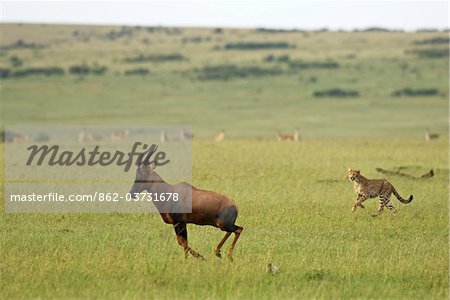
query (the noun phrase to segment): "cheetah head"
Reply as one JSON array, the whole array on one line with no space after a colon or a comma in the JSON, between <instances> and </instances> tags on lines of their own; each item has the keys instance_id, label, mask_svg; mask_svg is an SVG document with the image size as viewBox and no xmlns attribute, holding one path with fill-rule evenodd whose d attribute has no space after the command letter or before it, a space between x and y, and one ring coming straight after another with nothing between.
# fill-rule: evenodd
<instances>
[{"instance_id":1,"label":"cheetah head","mask_svg":"<svg viewBox=\"0 0 450 300\"><path fill-rule=\"evenodd\" d=\"M348 169L348 177L350 182L358 182L359 180L360 174L360 170L356 170Z\"/></svg>"}]
</instances>

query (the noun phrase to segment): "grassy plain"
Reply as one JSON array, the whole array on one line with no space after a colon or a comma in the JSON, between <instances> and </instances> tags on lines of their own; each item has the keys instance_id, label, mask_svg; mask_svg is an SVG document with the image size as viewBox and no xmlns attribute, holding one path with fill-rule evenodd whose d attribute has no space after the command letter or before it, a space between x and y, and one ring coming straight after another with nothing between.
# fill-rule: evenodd
<instances>
[{"instance_id":1,"label":"grassy plain","mask_svg":"<svg viewBox=\"0 0 450 300\"><path fill-rule=\"evenodd\" d=\"M449 34L445 33L359 32L309 32L275 33L226 29L219 35L211 29L183 29L178 35L139 29L131 36L108 40L104 35L120 27L98 27L1 24L1 45L12 45L19 39L45 45L42 49L1 50L0 67L11 68L10 56L20 56L25 67L59 66L66 70L76 64L105 65L109 70L103 75L48 77L34 76L1 80L1 124L192 124L194 129L193 156L193 185L217 191L236 199L240 209L239 225L245 228L236 249L234 263L215 258L212 250L223 234L215 228L189 226L189 239L193 248L206 256L206 261L185 260L171 227L154 214L0 214L0 298L203 298L209 299L264 298L334 298L447 299L449 282L448 195L448 58L421 58L405 52L417 48L444 47L440 45L416 45L415 41ZM386 175L404 197L414 193L414 201L406 206L394 200L399 212L395 217L387 212L378 218L369 217L376 208L375 199L353 214L349 211L356 195L345 176L348 167L358 168L369 177L380 177L375 168L398 169L418 176L433 168L437 176L424 181ZM227 64L247 66L277 67L262 60L270 54L308 61L335 60L341 66L336 69L307 69L275 76L238 78L221 81L202 81L196 77L195 68ZM228 51L218 49L226 43L238 41L287 41L296 47L277 50ZM130 66L121 62L123 57L141 54L180 53L190 59L182 62L148 63ZM354 98L314 98L314 91L331 88L358 90L361 96ZM439 95L428 97L391 97L392 91L407 88L438 88ZM298 143L279 143L274 139L275 130L291 131L300 127L303 140ZM124 76L122 71L139 66L150 68L151 75L143 77ZM442 135L438 141L426 142L422 132L427 127ZM226 140L220 144L208 140L220 128L226 129ZM273 276L265 273L269 261L280 267L282 272ZM181 42L183 38L203 37L200 43Z\"/></svg>"},{"instance_id":2,"label":"grassy plain","mask_svg":"<svg viewBox=\"0 0 450 300\"><path fill-rule=\"evenodd\" d=\"M177 245L172 227L163 223L157 214L83 214L79 215L25 214L2 214L0 226L2 231L1 298L225 298L366 298L443 299L448 297L448 171L447 142L427 143L421 140L374 140L353 139L326 141L320 140L281 144L274 141L226 141L220 144L209 142L194 143L194 185L222 192L236 200L241 211L237 224L246 227L236 248L234 264L214 257L213 248L223 234L215 228L188 226L191 246L206 256L206 261L185 260L182 249ZM418 176L432 168L437 172L434 178L421 181L398 177L388 177L404 197L414 193L415 200L407 206L393 200L400 213L394 216L387 212L378 218L369 216L376 210L377 200L370 200L364 209L351 214L350 209L355 197L352 186L345 177L348 166L360 167L367 177L380 177L373 169L378 166L391 169L402 166L404 171ZM281 267L281 272L273 276L266 273L266 267L269 262Z\"/></svg>"},{"instance_id":3,"label":"grassy plain","mask_svg":"<svg viewBox=\"0 0 450 300\"><path fill-rule=\"evenodd\" d=\"M297 126L304 137L421 137L425 128L445 134L448 130L448 57L436 58L421 58L409 52L414 49L445 49L446 45L417 45L416 42L449 35L437 32L410 33L398 32L305 32L269 33L252 30L226 29L220 34L214 33L213 29L182 28L179 34L168 34L163 31L149 32L150 28L131 29L134 34L110 40L107 33L124 31L119 27L24 25L3 24L1 28L3 46L14 45L18 39L46 47L35 49L11 49L1 51L0 66L11 70L35 67L55 66L66 69L66 76L44 77L31 76L24 78L2 80L2 124L30 123L70 124L192 124L196 137L209 138L220 129L225 129L227 136L235 138L272 138L277 130L292 131ZM232 78L228 80L199 80L196 70L209 66L231 65L243 67L255 67L284 70L280 75L258 77ZM340 64L336 69L309 68L289 70L285 63L263 61L269 55L280 56L287 55L291 61L322 62L331 60ZM288 42L291 47L287 49L236 50L223 50L225 44L243 42ZM124 58L141 55L157 55L179 53L188 59L184 61L144 62L136 64L123 63ZM102 76L79 76L67 74L71 65L106 66L108 71ZM361 94L355 98L314 98L314 92L334 88L354 90ZM437 96L391 97L392 92L406 88L419 89L436 88L438 92ZM147 76L124 76L123 71L135 68L148 68L151 73ZM13 68L10 61L13 55L24 61L21 67ZM201 42L186 42L199 37Z\"/></svg>"}]
</instances>

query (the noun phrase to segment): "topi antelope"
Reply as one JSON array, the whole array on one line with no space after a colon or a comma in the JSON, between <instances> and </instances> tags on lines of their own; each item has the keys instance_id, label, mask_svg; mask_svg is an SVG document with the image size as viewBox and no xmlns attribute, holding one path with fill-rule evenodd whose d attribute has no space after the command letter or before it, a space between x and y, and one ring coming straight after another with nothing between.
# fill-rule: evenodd
<instances>
[{"instance_id":1,"label":"topi antelope","mask_svg":"<svg viewBox=\"0 0 450 300\"><path fill-rule=\"evenodd\" d=\"M238 210L234 201L225 196L215 192L198 189L187 183L180 183L173 185L169 184L162 179L155 171L156 166L154 162L149 162L149 158L156 152L157 147L142 153L136 163L137 167L135 181L130 191L131 196L136 198L139 193L146 191L149 193L177 193L182 206L184 201L189 195L189 190L192 190L192 209L190 213L167 213L168 209L167 205L173 205L168 202L153 202L165 223L173 225L175 231L178 244L183 247L186 259L189 252L193 257L204 259L202 255L192 249L188 243L187 224L206 225L216 227L225 232L225 235L215 248L215 255L221 259L221 248L232 233L236 234L227 255L232 262L233 251L243 228L234 224L238 215ZM144 154L146 154L146 158L142 159Z\"/></svg>"},{"instance_id":2,"label":"topi antelope","mask_svg":"<svg viewBox=\"0 0 450 300\"><path fill-rule=\"evenodd\" d=\"M425 139L428 141L435 140L439 138L439 134L434 133L430 133L428 129L426 129L425 132Z\"/></svg>"},{"instance_id":3,"label":"topi antelope","mask_svg":"<svg viewBox=\"0 0 450 300\"><path fill-rule=\"evenodd\" d=\"M219 142L223 141L225 137L225 133L223 129L215 135L213 139L215 142Z\"/></svg>"}]
</instances>

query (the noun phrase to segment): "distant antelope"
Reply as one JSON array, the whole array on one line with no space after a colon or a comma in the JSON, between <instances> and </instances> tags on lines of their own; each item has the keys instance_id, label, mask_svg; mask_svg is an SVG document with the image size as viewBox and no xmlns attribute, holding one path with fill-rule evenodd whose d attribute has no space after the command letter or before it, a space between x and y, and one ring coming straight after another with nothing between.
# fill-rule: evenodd
<instances>
[{"instance_id":1,"label":"distant antelope","mask_svg":"<svg viewBox=\"0 0 450 300\"><path fill-rule=\"evenodd\" d=\"M278 130L276 136L276 137L278 141L291 141L293 140L293 136L290 134L286 134L280 133Z\"/></svg>"},{"instance_id":2,"label":"distant antelope","mask_svg":"<svg viewBox=\"0 0 450 300\"><path fill-rule=\"evenodd\" d=\"M296 128L293 135L289 134L281 133L278 131L276 136L278 141L299 141L301 137L300 136L298 128L297 130Z\"/></svg>"},{"instance_id":3,"label":"distant antelope","mask_svg":"<svg viewBox=\"0 0 450 300\"><path fill-rule=\"evenodd\" d=\"M12 142L13 144L17 144L26 143L29 139L30 138L26 135L14 135L12 138Z\"/></svg>"},{"instance_id":4,"label":"distant antelope","mask_svg":"<svg viewBox=\"0 0 450 300\"><path fill-rule=\"evenodd\" d=\"M297 127L294 132L293 139L295 141L300 141L301 139L300 132L299 134L299 130Z\"/></svg>"},{"instance_id":5,"label":"distant antelope","mask_svg":"<svg viewBox=\"0 0 450 300\"><path fill-rule=\"evenodd\" d=\"M434 133L430 133L428 129L426 129L425 132L425 139L428 141L435 140L439 138L439 134Z\"/></svg>"},{"instance_id":6,"label":"distant antelope","mask_svg":"<svg viewBox=\"0 0 450 300\"><path fill-rule=\"evenodd\" d=\"M223 141L225 137L225 133L223 129L215 135L213 139L215 142L219 142Z\"/></svg>"},{"instance_id":7,"label":"distant antelope","mask_svg":"<svg viewBox=\"0 0 450 300\"><path fill-rule=\"evenodd\" d=\"M180 134L180 139L183 140L192 140L193 136L192 134L187 132L183 129L181 129Z\"/></svg>"},{"instance_id":8,"label":"distant antelope","mask_svg":"<svg viewBox=\"0 0 450 300\"><path fill-rule=\"evenodd\" d=\"M80 131L77 135L77 138L78 142L82 143L83 142L84 142L86 134L85 130Z\"/></svg>"},{"instance_id":9,"label":"distant antelope","mask_svg":"<svg viewBox=\"0 0 450 300\"><path fill-rule=\"evenodd\" d=\"M166 133L163 129L160 133L160 142L163 143L164 143L168 141L168 138Z\"/></svg>"},{"instance_id":10,"label":"distant antelope","mask_svg":"<svg viewBox=\"0 0 450 300\"><path fill-rule=\"evenodd\" d=\"M178 194L178 200L177 205L183 205L191 190L192 208L191 213L166 213L171 209L166 205L174 205L169 202L153 202L165 223L173 225L179 245L183 247L187 259L188 253L197 258L203 258L203 256L189 247L187 229L186 224L190 223L198 225L207 225L216 227L227 233L224 236L215 248L215 255L221 259L221 248L232 233L236 234L226 257L232 260L233 251L243 228L234 224L238 215L238 209L234 201L223 195L212 191L202 190L198 189L187 183L180 183L173 185L166 183L155 171L156 166L153 161L151 164L148 159L156 152L157 147L141 154L136 164L137 166L135 181L129 193L135 198L140 193L144 191L160 194L169 192ZM146 154L146 158L142 159L144 154Z\"/></svg>"},{"instance_id":11,"label":"distant antelope","mask_svg":"<svg viewBox=\"0 0 450 300\"><path fill-rule=\"evenodd\" d=\"M96 142L102 140L103 138L104 137L100 134L96 133L91 133L87 136L89 136L89 140L92 141Z\"/></svg>"},{"instance_id":12,"label":"distant antelope","mask_svg":"<svg viewBox=\"0 0 450 300\"><path fill-rule=\"evenodd\" d=\"M117 131L112 131L111 134L111 140L114 141L118 141L127 138L129 135L129 131L127 130L121 130Z\"/></svg>"}]
</instances>

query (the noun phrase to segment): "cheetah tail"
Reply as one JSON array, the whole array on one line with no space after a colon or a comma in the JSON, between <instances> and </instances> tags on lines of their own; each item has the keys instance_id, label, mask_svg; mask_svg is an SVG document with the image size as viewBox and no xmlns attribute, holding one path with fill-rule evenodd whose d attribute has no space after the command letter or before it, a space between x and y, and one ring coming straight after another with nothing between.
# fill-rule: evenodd
<instances>
[{"instance_id":1,"label":"cheetah tail","mask_svg":"<svg viewBox=\"0 0 450 300\"><path fill-rule=\"evenodd\" d=\"M393 193L400 202L406 204L410 203L413 199L413 195L410 195L408 199L405 199L400 196L395 189L393 189Z\"/></svg>"}]
</instances>

